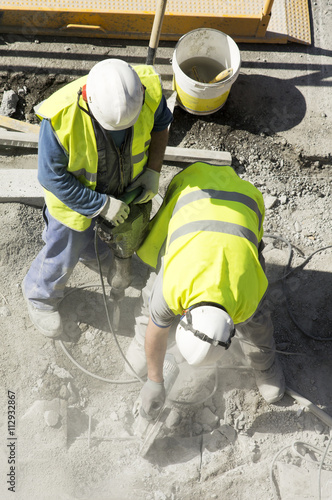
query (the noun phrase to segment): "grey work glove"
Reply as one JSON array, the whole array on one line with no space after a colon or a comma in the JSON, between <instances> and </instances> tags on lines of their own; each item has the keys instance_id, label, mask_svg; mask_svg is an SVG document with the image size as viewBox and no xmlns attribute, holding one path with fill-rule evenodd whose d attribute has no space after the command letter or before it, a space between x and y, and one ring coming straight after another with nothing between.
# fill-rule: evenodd
<instances>
[{"instance_id":1,"label":"grey work glove","mask_svg":"<svg viewBox=\"0 0 332 500\"><path fill-rule=\"evenodd\" d=\"M153 381L148 378L141 390L140 395L141 403L140 412L141 416L148 420L152 420L156 419L160 411L164 404L166 397L165 390L163 382L159 383Z\"/></svg>"},{"instance_id":2,"label":"grey work glove","mask_svg":"<svg viewBox=\"0 0 332 500\"><path fill-rule=\"evenodd\" d=\"M108 221L112 223L116 226L124 222L124 220L128 217L130 210L129 206L125 203L118 199L108 195L108 199L104 207L101 211L99 215L106 219Z\"/></svg>"},{"instance_id":3,"label":"grey work glove","mask_svg":"<svg viewBox=\"0 0 332 500\"><path fill-rule=\"evenodd\" d=\"M146 203L154 197L158 193L160 173L156 171L149 168L145 168L147 169L132 183L127 187L126 192L130 192L139 187L142 187L143 189L142 193L138 196L137 196L133 202L135 204Z\"/></svg>"}]
</instances>

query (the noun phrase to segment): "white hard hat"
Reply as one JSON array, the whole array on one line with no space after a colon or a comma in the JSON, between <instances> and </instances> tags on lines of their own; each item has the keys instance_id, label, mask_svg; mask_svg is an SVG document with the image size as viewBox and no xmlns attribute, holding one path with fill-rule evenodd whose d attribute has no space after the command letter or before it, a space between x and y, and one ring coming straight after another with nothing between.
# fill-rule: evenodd
<instances>
[{"instance_id":1,"label":"white hard hat","mask_svg":"<svg viewBox=\"0 0 332 500\"><path fill-rule=\"evenodd\" d=\"M87 102L90 109L95 118L104 129L109 130L123 130L132 126L137 120L143 105L144 93L144 88L138 75L132 67L124 61L116 59L107 59L96 64L89 72L86 85L86 90Z\"/></svg>"},{"instance_id":2,"label":"white hard hat","mask_svg":"<svg viewBox=\"0 0 332 500\"><path fill-rule=\"evenodd\" d=\"M226 311L219 307L211 305L197 305L185 312L178 325L176 331L176 341L179 351L189 364L194 366L212 364L222 357L225 351L229 346L232 338L235 332L233 321Z\"/></svg>"}]
</instances>

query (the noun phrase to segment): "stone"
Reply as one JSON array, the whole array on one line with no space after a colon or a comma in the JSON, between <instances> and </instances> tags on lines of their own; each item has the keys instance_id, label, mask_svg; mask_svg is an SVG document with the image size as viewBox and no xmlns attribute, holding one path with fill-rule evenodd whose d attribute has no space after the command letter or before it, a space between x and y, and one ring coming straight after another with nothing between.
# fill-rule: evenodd
<instances>
[{"instance_id":1,"label":"stone","mask_svg":"<svg viewBox=\"0 0 332 500\"><path fill-rule=\"evenodd\" d=\"M66 370L64 368L60 367L54 363L51 364L51 369L53 370L54 376L55 374L58 378L65 379L71 379L73 378L71 374Z\"/></svg>"},{"instance_id":2,"label":"stone","mask_svg":"<svg viewBox=\"0 0 332 500\"><path fill-rule=\"evenodd\" d=\"M2 317L11 316L11 312L9 308L5 304L4 306L0 306L0 316Z\"/></svg>"},{"instance_id":3,"label":"stone","mask_svg":"<svg viewBox=\"0 0 332 500\"><path fill-rule=\"evenodd\" d=\"M192 426L192 430L193 434L197 436L201 434L203 430L203 428L200 424L196 423L195 422Z\"/></svg>"},{"instance_id":4,"label":"stone","mask_svg":"<svg viewBox=\"0 0 332 500\"><path fill-rule=\"evenodd\" d=\"M205 425L209 426L214 427L218 424L219 420L219 417L212 412L207 406L197 413L196 418L195 420L204 426Z\"/></svg>"},{"instance_id":5,"label":"stone","mask_svg":"<svg viewBox=\"0 0 332 500\"><path fill-rule=\"evenodd\" d=\"M223 448L225 445L229 444L227 439L223 434L219 432L219 428L214 430L208 434L204 434L203 439L203 445L202 447L212 453Z\"/></svg>"},{"instance_id":6,"label":"stone","mask_svg":"<svg viewBox=\"0 0 332 500\"><path fill-rule=\"evenodd\" d=\"M275 196L271 195L266 195L264 198L264 202L266 210L267 209L272 209L276 204L278 200L279 199Z\"/></svg>"},{"instance_id":7,"label":"stone","mask_svg":"<svg viewBox=\"0 0 332 500\"><path fill-rule=\"evenodd\" d=\"M294 224L295 231L297 232L301 232L302 229L300 224L297 220Z\"/></svg>"},{"instance_id":8,"label":"stone","mask_svg":"<svg viewBox=\"0 0 332 500\"><path fill-rule=\"evenodd\" d=\"M157 500L167 500L167 498L165 494L162 491L158 490L160 491L156 491L155 494L154 499Z\"/></svg>"},{"instance_id":9,"label":"stone","mask_svg":"<svg viewBox=\"0 0 332 500\"><path fill-rule=\"evenodd\" d=\"M62 385L59 392L59 395L61 399L68 399L70 395L70 393L67 388L66 385Z\"/></svg>"},{"instance_id":10,"label":"stone","mask_svg":"<svg viewBox=\"0 0 332 500\"><path fill-rule=\"evenodd\" d=\"M317 434L322 434L324 431L324 425L321 423L318 423L314 424L314 429Z\"/></svg>"},{"instance_id":11,"label":"stone","mask_svg":"<svg viewBox=\"0 0 332 500\"><path fill-rule=\"evenodd\" d=\"M173 428L177 427L180 424L181 420L181 416L178 411L177 411L174 409L172 409L169 414L167 418L165 423L166 427L170 429Z\"/></svg>"},{"instance_id":12,"label":"stone","mask_svg":"<svg viewBox=\"0 0 332 500\"><path fill-rule=\"evenodd\" d=\"M223 424L217 429L216 430L222 434L232 443L234 443L237 437L237 433L233 427L227 424Z\"/></svg>"},{"instance_id":13,"label":"stone","mask_svg":"<svg viewBox=\"0 0 332 500\"><path fill-rule=\"evenodd\" d=\"M6 116L10 116L14 114L16 110L16 108L19 98L17 94L12 90L7 90L9 91L4 91L3 96L3 97L0 108L0 115Z\"/></svg>"},{"instance_id":14,"label":"stone","mask_svg":"<svg viewBox=\"0 0 332 500\"><path fill-rule=\"evenodd\" d=\"M60 415L59 414L57 411L53 410L49 410L44 413L44 417L46 424L50 427L54 427L58 424Z\"/></svg>"}]
</instances>

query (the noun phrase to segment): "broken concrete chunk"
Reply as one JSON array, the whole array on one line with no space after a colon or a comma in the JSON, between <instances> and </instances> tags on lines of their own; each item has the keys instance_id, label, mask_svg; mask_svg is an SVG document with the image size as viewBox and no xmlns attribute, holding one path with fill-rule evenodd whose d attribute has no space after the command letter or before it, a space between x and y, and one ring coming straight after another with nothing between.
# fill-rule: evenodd
<instances>
[{"instance_id":1,"label":"broken concrete chunk","mask_svg":"<svg viewBox=\"0 0 332 500\"><path fill-rule=\"evenodd\" d=\"M0 306L0 316L2 317L11 316L11 312L9 308L5 305L4 306Z\"/></svg>"},{"instance_id":2,"label":"broken concrete chunk","mask_svg":"<svg viewBox=\"0 0 332 500\"><path fill-rule=\"evenodd\" d=\"M61 399L68 399L70 395L70 393L66 386L67 385L62 385L59 392L59 395Z\"/></svg>"},{"instance_id":3,"label":"broken concrete chunk","mask_svg":"<svg viewBox=\"0 0 332 500\"><path fill-rule=\"evenodd\" d=\"M14 114L16 110L17 103L19 99L18 95L12 90L7 90L9 91L4 91L3 96L3 97L0 108L0 115L6 116L10 116Z\"/></svg>"},{"instance_id":4,"label":"broken concrete chunk","mask_svg":"<svg viewBox=\"0 0 332 500\"><path fill-rule=\"evenodd\" d=\"M172 409L166 420L165 425L166 423L166 427L170 429L176 427L180 424L181 420L181 416L177 410Z\"/></svg>"},{"instance_id":5,"label":"broken concrete chunk","mask_svg":"<svg viewBox=\"0 0 332 500\"><path fill-rule=\"evenodd\" d=\"M234 422L234 426L236 430L242 430L245 428L246 424L246 416L244 412L241 412L239 416L235 418Z\"/></svg>"},{"instance_id":6,"label":"broken concrete chunk","mask_svg":"<svg viewBox=\"0 0 332 500\"><path fill-rule=\"evenodd\" d=\"M216 429L208 434L204 434L203 439L203 448L204 448L208 451L213 453L229 444L227 439L223 434L219 432L219 429Z\"/></svg>"},{"instance_id":7,"label":"broken concrete chunk","mask_svg":"<svg viewBox=\"0 0 332 500\"><path fill-rule=\"evenodd\" d=\"M58 424L60 415L59 414L59 413L54 410L49 410L44 413L44 417L46 424L50 427L54 427Z\"/></svg>"},{"instance_id":8,"label":"broken concrete chunk","mask_svg":"<svg viewBox=\"0 0 332 500\"><path fill-rule=\"evenodd\" d=\"M92 331L89 330L85 332L85 337L88 342L94 340L95 338L96 333Z\"/></svg>"},{"instance_id":9,"label":"broken concrete chunk","mask_svg":"<svg viewBox=\"0 0 332 500\"><path fill-rule=\"evenodd\" d=\"M275 196L270 195L266 195L265 197L264 195L264 201L265 207L266 209L270 209L274 207L276 204L278 200L279 199Z\"/></svg>"},{"instance_id":10,"label":"broken concrete chunk","mask_svg":"<svg viewBox=\"0 0 332 500\"><path fill-rule=\"evenodd\" d=\"M295 221L294 226L296 232L301 232L302 228L301 229L301 224L297 221Z\"/></svg>"},{"instance_id":11,"label":"broken concrete chunk","mask_svg":"<svg viewBox=\"0 0 332 500\"><path fill-rule=\"evenodd\" d=\"M201 434L203 430L202 426L201 425L197 423L193 423L192 427L192 431L195 436L197 436Z\"/></svg>"},{"instance_id":12,"label":"broken concrete chunk","mask_svg":"<svg viewBox=\"0 0 332 500\"><path fill-rule=\"evenodd\" d=\"M51 368L55 376L62 379L71 379L73 378L71 374L66 370L64 368L60 367L54 363L52 363L51 366Z\"/></svg>"},{"instance_id":13,"label":"broken concrete chunk","mask_svg":"<svg viewBox=\"0 0 332 500\"><path fill-rule=\"evenodd\" d=\"M118 421L119 419L118 415L114 410L112 413L111 411L110 418L113 421Z\"/></svg>"},{"instance_id":14,"label":"broken concrete chunk","mask_svg":"<svg viewBox=\"0 0 332 500\"><path fill-rule=\"evenodd\" d=\"M324 425L321 423L317 423L314 425L314 429L317 434L322 434L324 431Z\"/></svg>"},{"instance_id":15,"label":"broken concrete chunk","mask_svg":"<svg viewBox=\"0 0 332 500\"><path fill-rule=\"evenodd\" d=\"M73 404L75 404L78 400L78 396L75 389L70 381L69 383L68 381L67 388L68 390L70 394L69 393L68 403L72 405Z\"/></svg>"},{"instance_id":16,"label":"broken concrete chunk","mask_svg":"<svg viewBox=\"0 0 332 500\"><path fill-rule=\"evenodd\" d=\"M196 419L195 417L196 422L199 422L202 426L207 425L211 427L216 427L216 426L219 422L219 417L213 413L212 412L207 406L200 411L196 414Z\"/></svg>"},{"instance_id":17,"label":"broken concrete chunk","mask_svg":"<svg viewBox=\"0 0 332 500\"><path fill-rule=\"evenodd\" d=\"M235 442L235 441L237 437L237 433L233 427L227 424L223 424L218 428L215 430L217 431L224 435L231 443Z\"/></svg>"},{"instance_id":18,"label":"broken concrete chunk","mask_svg":"<svg viewBox=\"0 0 332 500\"><path fill-rule=\"evenodd\" d=\"M157 491L156 491L154 495L155 495L154 498L156 500L167 500L167 496L161 491L159 490Z\"/></svg>"}]
</instances>

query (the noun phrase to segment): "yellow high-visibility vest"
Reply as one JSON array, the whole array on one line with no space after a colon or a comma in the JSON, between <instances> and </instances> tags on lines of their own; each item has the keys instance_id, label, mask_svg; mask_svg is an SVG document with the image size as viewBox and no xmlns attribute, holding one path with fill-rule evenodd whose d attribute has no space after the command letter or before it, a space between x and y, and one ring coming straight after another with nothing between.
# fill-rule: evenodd
<instances>
[{"instance_id":1,"label":"yellow high-visibility vest","mask_svg":"<svg viewBox=\"0 0 332 500\"><path fill-rule=\"evenodd\" d=\"M90 189L95 190L97 181L98 157L96 139L91 118L77 106L77 96L79 89L86 85L87 75L70 83L55 93L43 102L36 113L39 118L49 120L56 135L65 153L68 157L68 163L67 170L73 174L78 180ZM138 119L134 126L132 145L132 180L141 173L148 160L148 150L151 140L151 132L154 125L154 114L160 104L162 96L162 90L159 76L151 66L141 65L134 67L142 83L146 87L144 104ZM52 216L68 227L80 231L87 229L91 223L90 219L69 208L51 192L44 188L45 200L48 208ZM81 106L88 109L81 96L79 101Z\"/></svg>"},{"instance_id":2,"label":"yellow high-visibility vest","mask_svg":"<svg viewBox=\"0 0 332 500\"><path fill-rule=\"evenodd\" d=\"M164 202L157 214L150 224L149 234L137 253L140 258L152 267L156 267L161 253L164 253L163 296L171 310L176 314L180 314L189 307L200 302L212 302L222 305L231 316L235 324L244 322L254 314L267 289L268 282L258 258L258 248L263 235L264 205L262 194L250 183L239 178L231 167L214 166L199 162L190 166L174 177L168 188Z\"/></svg>"}]
</instances>

